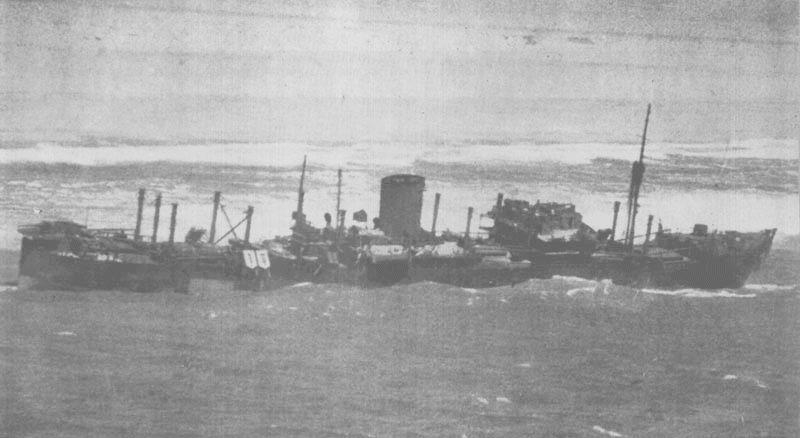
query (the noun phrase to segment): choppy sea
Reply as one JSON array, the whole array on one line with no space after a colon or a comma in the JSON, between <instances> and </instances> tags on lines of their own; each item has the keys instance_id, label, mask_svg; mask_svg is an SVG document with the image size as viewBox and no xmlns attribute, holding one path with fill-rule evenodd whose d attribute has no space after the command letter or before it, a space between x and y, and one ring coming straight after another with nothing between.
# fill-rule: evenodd
<instances>
[{"instance_id":1,"label":"choppy sea","mask_svg":"<svg viewBox=\"0 0 800 438\"><path fill-rule=\"evenodd\" d=\"M472 437L491 436L594 437L799 436L800 328L798 289L798 155L795 141L752 140L733 144L648 144L641 212L658 217L667 228L690 230L697 221L716 229L754 230L777 227L780 233L771 257L742 290L635 290L608 282L559 277L481 291L428 283L367 290L348 286L300 284L265 293L237 291L225 283L197 281L189 294L158 293L22 291L13 286L0 286L0 431L9 436L439 436ZM427 177L422 226L430 224L433 192L443 193L439 229L463 230L468 206L488 211L497 193L530 200L572 202L595 229L610 226L612 201L624 199L637 144L550 144L479 142L456 144L129 144L118 139L86 142L23 144L0 149L2 247L13 251L18 245L17 224L64 217L95 227L133 227L138 187L149 189L145 223L151 220L153 193L163 192L164 204L179 203L178 231L209 224L212 192L219 189L232 221L249 205L256 207L254 234L263 238L287 232L304 154L309 157L305 210L316 223L335 208L336 169L344 169L342 208L377 214L380 177L394 173L415 173ZM3 251L2 281L14 280L15 253ZM161 238L166 237L166 214L162 213Z\"/></svg>"},{"instance_id":2,"label":"choppy sea","mask_svg":"<svg viewBox=\"0 0 800 438\"><path fill-rule=\"evenodd\" d=\"M799 301L793 287L757 283L745 291L680 291L674 294L626 289L609 283L557 277L509 287L475 291L432 283L369 290L333 285L300 284L267 293L237 292L222 284L194 283L191 294L140 294L109 291L75 292L20 291L10 287L0 293L0 399L0 428L9 436L298 436L612 437L797 436L800 389Z\"/></svg>"}]
</instances>

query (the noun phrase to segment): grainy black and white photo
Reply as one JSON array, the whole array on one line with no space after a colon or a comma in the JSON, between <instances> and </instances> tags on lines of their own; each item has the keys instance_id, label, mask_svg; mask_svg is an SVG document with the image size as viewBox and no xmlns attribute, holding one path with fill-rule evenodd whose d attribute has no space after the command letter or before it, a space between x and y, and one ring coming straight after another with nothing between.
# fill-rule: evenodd
<instances>
[{"instance_id":1,"label":"grainy black and white photo","mask_svg":"<svg viewBox=\"0 0 800 438\"><path fill-rule=\"evenodd\" d=\"M797 437L800 433L800 59L797 0L530 0L342 0L338 1L166 0L0 0L0 436L17 437L676 437Z\"/></svg>"}]
</instances>

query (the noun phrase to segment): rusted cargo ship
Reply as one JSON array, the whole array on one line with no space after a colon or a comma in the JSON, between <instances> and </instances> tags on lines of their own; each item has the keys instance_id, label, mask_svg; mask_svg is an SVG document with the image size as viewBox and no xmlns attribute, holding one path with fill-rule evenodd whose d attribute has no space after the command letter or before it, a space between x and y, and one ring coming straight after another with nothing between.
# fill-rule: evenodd
<instances>
[{"instance_id":1,"label":"rusted cargo ship","mask_svg":"<svg viewBox=\"0 0 800 438\"><path fill-rule=\"evenodd\" d=\"M742 286L752 271L758 268L769 252L776 229L752 233L709 232L705 226L697 225L691 234L666 231L661 228L651 237L652 215L648 219L644 240L635 235L638 200L645 170L644 155L650 111L648 107L639 158L633 165L627 203L627 216L621 241L615 237L620 203L615 203L612 228L596 231L585 223L573 204L505 199L501 193L488 215L495 223L482 229L489 234L471 234L472 208L468 209L467 227L463 234L435 232L441 194L436 193L431 230L424 230L420 224L426 178L408 174L390 175L381 180L380 214L369 228L367 214L362 210L353 214L354 225L345 228L346 212L341 209L341 169L339 177L335 219L326 213L326 226L317 229L307 220L303 209L306 162L304 158L291 235L257 244L249 242L253 207L248 207L244 218L217 239L215 222L219 210L229 219L220 201L220 192L215 192L211 226L205 243L205 230L192 230L184 243L173 242L177 204L173 204L169 242L156 242L161 197L157 196L152 239L146 243L140 233L145 190L140 190L136 226L132 234L125 230L92 230L71 222L47 222L19 228L23 236L20 276L51 288L120 288L136 290L155 290L169 288L185 291L193 277L230 279L246 287L273 288L296 282L345 283L364 285L384 285L404 282L433 281L474 288L515 284L528 279L564 275L613 280L618 283L639 286L717 288ZM243 239L236 234L237 227L246 224ZM229 235L233 235L227 246L216 246Z\"/></svg>"}]
</instances>

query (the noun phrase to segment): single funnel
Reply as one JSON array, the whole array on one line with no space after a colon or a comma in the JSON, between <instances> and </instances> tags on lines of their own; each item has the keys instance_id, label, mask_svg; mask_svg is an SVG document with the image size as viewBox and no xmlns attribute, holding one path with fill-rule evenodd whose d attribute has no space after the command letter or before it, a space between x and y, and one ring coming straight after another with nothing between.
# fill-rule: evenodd
<instances>
[{"instance_id":1,"label":"single funnel","mask_svg":"<svg viewBox=\"0 0 800 438\"><path fill-rule=\"evenodd\" d=\"M401 174L388 176L382 179L379 217L382 230L389 236L398 238L417 236L421 231L420 223L423 195L425 184L425 178L417 175Z\"/></svg>"}]
</instances>

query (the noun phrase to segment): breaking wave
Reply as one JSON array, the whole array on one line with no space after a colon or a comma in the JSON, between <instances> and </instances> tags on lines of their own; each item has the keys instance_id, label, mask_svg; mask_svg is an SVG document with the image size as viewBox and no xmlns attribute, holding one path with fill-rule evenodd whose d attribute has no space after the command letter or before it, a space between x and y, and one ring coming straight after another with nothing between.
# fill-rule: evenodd
<instances>
[{"instance_id":1,"label":"breaking wave","mask_svg":"<svg viewBox=\"0 0 800 438\"><path fill-rule=\"evenodd\" d=\"M752 293L738 293L728 290L706 290L689 288L676 290L668 290L644 288L642 292L650 294L680 296L690 298L754 298L759 295Z\"/></svg>"},{"instance_id":2,"label":"breaking wave","mask_svg":"<svg viewBox=\"0 0 800 438\"><path fill-rule=\"evenodd\" d=\"M514 286L503 286L478 290L469 288L455 288L469 295L467 305L473 305L479 297L491 297L505 303L510 295L521 294L539 295L543 297L562 297L584 301L609 302L617 300L627 301L646 300L648 296L672 296L691 299L724 299L769 297L777 292L781 295L786 296L800 292L800 286L796 285L759 284L746 285L740 289L726 289L708 290L692 288L686 288L674 290L669 289L643 288L639 289L613 283L611 279L594 280L577 277L556 275L548 279L531 279ZM412 284L412 288L425 286L431 287L437 283L429 283ZM451 288L450 286L440 285L445 288Z\"/></svg>"},{"instance_id":3,"label":"breaking wave","mask_svg":"<svg viewBox=\"0 0 800 438\"><path fill-rule=\"evenodd\" d=\"M273 167L296 167L304 155L308 154L312 162L332 167L349 167L355 164L397 167L408 166L421 159L444 164L543 162L552 161L573 164L586 164L597 158L603 158L630 161L636 158L639 145L618 143L573 143L539 144L532 142L523 142L503 144L489 143L428 144L420 143L359 143L335 145L317 145L305 143L278 142L272 143L233 143L138 145L120 144L93 146L82 146L43 142L32 147L0 148L0 164L26 162L49 163L64 163L93 166L99 166L126 163L150 163L159 161ZM730 144L716 143L683 144L677 143L652 143L648 145L647 159L662 160L672 155L728 159L753 158L787 160L798 160L797 144L794 140L761 139L738 141Z\"/></svg>"}]
</instances>

